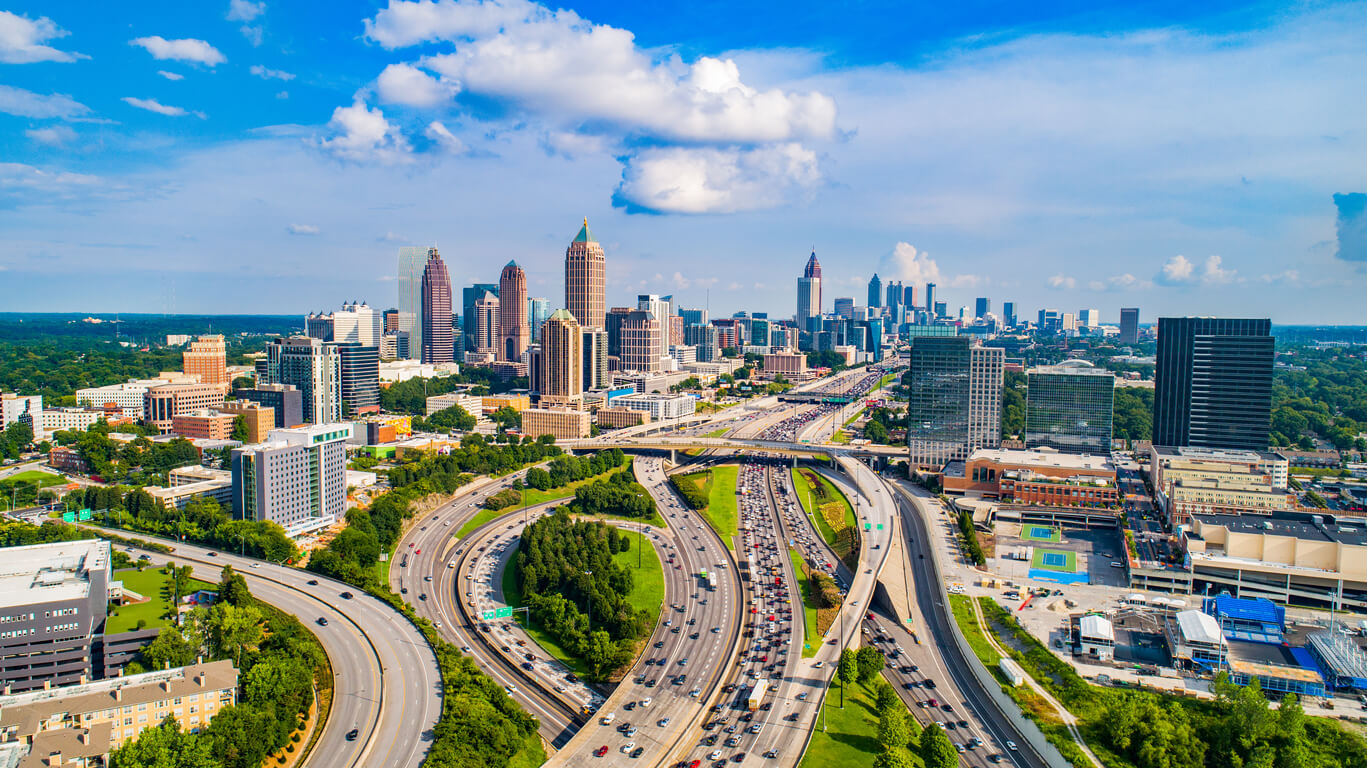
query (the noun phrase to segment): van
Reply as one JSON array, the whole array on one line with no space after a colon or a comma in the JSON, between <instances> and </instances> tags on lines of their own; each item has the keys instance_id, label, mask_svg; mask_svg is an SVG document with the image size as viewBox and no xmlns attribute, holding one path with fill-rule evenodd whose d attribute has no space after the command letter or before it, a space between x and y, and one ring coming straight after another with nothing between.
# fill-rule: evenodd
<instances>
[{"instance_id":1,"label":"van","mask_svg":"<svg viewBox=\"0 0 1367 768\"><path fill-rule=\"evenodd\" d=\"M1110 567L1117 568L1122 568L1125 566L1121 562L1115 561L1110 562Z\"/></svg>"}]
</instances>

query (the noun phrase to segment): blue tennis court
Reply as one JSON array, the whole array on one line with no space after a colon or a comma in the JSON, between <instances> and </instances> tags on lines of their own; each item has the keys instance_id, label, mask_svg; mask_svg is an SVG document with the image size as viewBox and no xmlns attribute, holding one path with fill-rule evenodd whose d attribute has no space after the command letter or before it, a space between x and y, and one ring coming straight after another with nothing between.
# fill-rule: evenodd
<instances>
[{"instance_id":1,"label":"blue tennis court","mask_svg":"<svg viewBox=\"0 0 1367 768\"><path fill-rule=\"evenodd\" d=\"M1045 552L1042 556L1042 564L1049 567L1059 568L1066 567L1068 560L1067 556L1061 553L1053 552Z\"/></svg>"},{"instance_id":2,"label":"blue tennis court","mask_svg":"<svg viewBox=\"0 0 1367 768\"><path fill-rule=\"evenodd\" d=\"M1021 537L1024 539L1044 542L1057 543L1062 540L1061 531L1058 527L1038 525L1025 525L1022 529Z\"/></svg>"}]
</instances>

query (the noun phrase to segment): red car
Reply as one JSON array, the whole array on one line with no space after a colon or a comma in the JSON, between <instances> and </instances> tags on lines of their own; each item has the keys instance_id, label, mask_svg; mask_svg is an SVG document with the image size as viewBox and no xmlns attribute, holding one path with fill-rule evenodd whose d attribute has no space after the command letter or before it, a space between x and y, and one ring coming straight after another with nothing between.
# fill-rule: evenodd
<instances>
[{"instance_id":1,"label":"red car","mask_svg":"<svg viewBox=\"0 0 1367 768\"><path fill-rule=\"evenodd\" d=\"M415 554L416 554L420 555L422 550L420 549L422 548L419 548L415 549Z\"/></svg>"},{"instance_id":2,"label":"red car","mask_svg":"<svg viewBox=\"0 0 1367 768\"><path fill-rule=\"evenodd\" d=\"M609 748L606 744L594 751L594 755L600 758L605 756L609 750Z\"/></svg>"},{"instance_id":3,"label":"red car","mask_svg":"<svg viewBox=\"0 0 1367 768\"><path fill-rule=\"evenodd\" d=\"M701 764L701 760L695 759L689 763L688 768L698 768Z\"/></svg>"}]
</instances>

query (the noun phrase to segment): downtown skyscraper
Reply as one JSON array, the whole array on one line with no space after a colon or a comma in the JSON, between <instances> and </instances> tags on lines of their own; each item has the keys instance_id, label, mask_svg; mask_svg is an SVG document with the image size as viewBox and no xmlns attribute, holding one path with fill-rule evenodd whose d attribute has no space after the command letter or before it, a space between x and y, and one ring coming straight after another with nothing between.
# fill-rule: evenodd
<instances>
[{"instance_id":1,"label":"downtown skyscraper","mask_svg":"<svg viewBox=\"0 0 1367 768\"><path fill-rule=\"evenodd\" d=\"M582 401L584 362L582 330L572 314L561 308L553 313L542 328L541 354L542 358L539 387L541 407L553 406L576 406Z\"/></svg>"},{"instance_id":2,"label":"downtown skyscraper","mask_svg":"<svg viewBox=\"0 0 1367 768\"><path fill-rule=\"evenodd\" d=\"M398 304L395 330L408 333L409 349L414 352L421 350L422 334L422 278L428 255L428 247L401 247L398 252L397 269L397 280Z\"/></svg>"},{"instance_id":3,"label":"downtown skyscraper","mask_svg":"<svg viewBox=\"0 0 1367 768\"><path fill-rule=\"evenodd\" d=\"M809 331L809 318L820 317L822 308L821 285L821 266L813 250L797 285L797 304L796 321L799 328L804 331Z\"/></svg>"},{"instance_id":4,"label":"downtown skyscraper","mask_svg":"<svg viewBox=\"0 0 1367 768\"><path fill-rule=\"evenodd\" d=\"M436 248L429 248L421 279L421 361L425 363L455 362L454 337L452 326L452 290L448 271Z\"/></svg>"},{"instance_id":5,"label":"downtown skyscraper","mask_svg":"<svg viewBox=\"0 0 1367 768\"><path fill-rule=\"evenodd\" d=\"M528 319L527 285L525 272L514 261L510 261L502 270L499 283L500 311L500 328L501 340L498 357L502 361L519 362L530 343L530 327Z\"/></svg>"},{"instance_id":6,"label":"downtown skyscraper","mask_svg":"<svg viewBox=\"0 0 1367 768\"><path fill-rule=\"evenodd\" d=\"M585 218L581 229L567 249L565 263L566 307L583 328L604 328L606 311L605 286L605 253L600 244L593 240Z\"/></svg>"},{"instance_id":7,"label":"downtown skyscraper","mask_svg":"<svg viewBox=\"0 0 1367 768\"><path fill-rule=\"evenodd\" d=\"M1275 339L1270 335L1270 320L1197 317L1159 318L1152 434L1154 445L1181 447L1187 446L1262 451L1268 449Z\"/></svg>"}]
</instances>

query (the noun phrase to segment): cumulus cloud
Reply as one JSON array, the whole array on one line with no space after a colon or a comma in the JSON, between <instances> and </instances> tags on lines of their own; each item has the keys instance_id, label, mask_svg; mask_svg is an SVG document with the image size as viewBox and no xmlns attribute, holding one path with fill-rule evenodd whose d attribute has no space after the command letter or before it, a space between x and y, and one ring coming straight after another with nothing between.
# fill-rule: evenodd
<instances>
[{"instance_id":1,"label":"cumulus cloud","mask_svg":"<svg viewBox=\"0 0 1367 768\"><path fill-rule=\"evenodd\" d=\"M296 235L311 236L320 234L320 228L314 225L294 223L287 226L287 231L292 235Z\"/></svg>"},{"instance_id":2,"label":"cumulus cloud","mask_svg":"<svg viewBox=\"0 0 1367 768\"><path fill-rule=\"evenodd\" d=\"M332 138L322 140L319 146L340 159L355 162L376 162L384 164L403 163L411 160L411 146L398 127L389 123L379 108L370 109L359 97L350 107L337 107L327 127L334 133Z\"/></svg>"},{"instance_id":3,"label":"cumulus cloud","mask_svg":"<svg viewBox=\"0 0 1367 768\"><path fill-rule=\"evenodd\" d=\"M226 61L226 57L206 41L192 38L168 40L160 36L150 36L133 39L129 44L144 48L157 60L171 60L192 62L211 67Z\"/></svg>"},{"instance_id":4,"label":"cumulus cloud","mask_svg":"<svg viewBox=\"0 0 1367 768\"><path fill-rule=\"evenodd\" d=\"M466 151L466 144L450 132L441 121L432 121L424 131L424 135L445 151L453 153L460 153Z\"/></svg>"},{"instance_id":5,"label":"cumulus cloud","mask_svg":"<svg viewBox=\"0 0 1367 768\"><path fill-rule=\"evenodd\" d=\"M1202 269L1198 271L1196 265L1184 256L1179 254L1171 258L1163 265L1155 279L1160 284L1171 286L1191 285L1199 283L1206 285L1222 285L1244 281L1238 277L1236 270L1224 268L1223 257L1216 255L1209 255L1204 262Z\"/></svg>"},{"instance_id":6,"label":"cumulus cloud","mask_svg":"<svg viewBox=\"0 0 1367 768\"><path fill-rule=\"evenodd\" d=\"M17 116L41 119L61 118L66 119L76 118L89 112L89 108L62 94L41 94L12 86L0 85L0 112Z\"/></svg>"},{"instance_id":7,"label":"cumulus cloud","mask_svg":"<svg viewBox=\"0 0 1367 768\"><path fill-rule=\"evenodd\" d=\"M1334 194L1333 199L1336 207L1337 257L1341 260L1358 263L1367 262L1367 193Z\"/></svg>"},{"instance_id":8,"label":"cumulus cloud","mask_svg":"<svg viewBox=\"0 0 1367 768\"><path fill-rule=\"evenodd\" d=\"M1076 285L1076 278L1062 274L1055 274L1048 278L1047 283L1052 288L1073 290Z\"/></svg>"},{"instance_id":9,"label":"cumulus cloud","mask_svg":"<svg viewBox=\"0 0 1367 768\"><path fill-rule=\"evenodd\" d=\"M937 262L929 257L927 253L918 251L914 246L905 242L898 242L890 253L886 254L881 258L878 271L886 280L899 281L905 284L922 286L929 282L939 283L942 278Z\"/></svg>"},{"instance_id":10,"label":"cumulus cloud","mask_svg":"<svg viewBox=\"0 0 1367 768\"><path fill-rule=\"evenodd\" d=\"M184 79L184 75L181 74L163 70L159 70L157 74L168 80L175 81L179 81Z\"/></svg>"},{"instance_id":11,"label":"cumulus cloud","mask_svg":"<svg viewBox=\"0 0 1367 768\"><path fill-rule=\"evenodd\" d=\"M1222 257L1218 255L1212 255L1207 258L1202 276L1202 281L1207 284L1221 285L1233 282L1237 276L1236 270L1224 269Z\"/></svg>"},{"instance_id":12,"label":"cumulus cloud","mask_svg":"<svg viewBox=\"0 0 1367 768\"><path fill-rule=\"evenodd\" d=\"M252 65L249 70L251 74L262 79L278 79L284 81L289 81L294 79L295 75L291 73L279 70L270 69L261 65Z\"/></svg>"},{"instance_id":13,"label":"cumulus cloud","mask_svg":"<svg viewBox=\"0 0 1367 768\"><path fill-rule=\"evenodd\" d=\"M1179 285L1189 283L1195 279L1195 265L1183 255L1179 254L1171 258L1163 265L1157 278L1158 282L1167 285Z\"/></svg>"},{"instance_id":14,"label":"cumulus cloud","mask_svg":"<svg viewBox=\"0 0 1367 768\"><path fill-rule=\"evenodd\" d=\"M155 99L145 99L134 97L123 97L122 101L136 108L168 116L180 116L193 115L202 119L206 117L203 112L197 111L192 112L180 107L162 104Z\"/></svg>"},{"instance_id":15,"label":"cumulus cloud","mask_svg":"<svg viewBox=\"0 0 1367 768\"><path fill-rule=\"evenodd\" d=\"M44 17L34 20L5 11L0 11L0 63L19 64L41 62L69 62L90 58L82 54L63 51L42 43L66 36L68 32L57 26L51 19Z\"/></svg>"},{"instance_id":16,"label":"cumulus cloud","mask_svg":"<svg viewBox=\"0 0 1367 768\"><path fill-rule=\"evenodd\" d=\"M437 79L418 68L404 63L387 65L377 80L377 90L381 102L423 108L432 107L449 101L459 89L454 84Z\"/></svg>"},{"instance_id":17,"label":"cumulus cloud","mask_svg":"<svg viewBox=\"0 0 1367 768\"><path fill-rule=\"evenodd\" d=\"M1112 276L1104 280L1095 280L1089 281L1088 286L1092 291L1109 291L1113 292L1120 291L1147 289L1153 287L1150 281L1141 279L1130 273L1124 273L1119 275Z\"/></svg>"},{"instance_id":18,"label":"cumulus cloud","mask_svg":"<svg viewBox=\"0 0 1367 768\"><path fill-rule=\"evenodd\" d=\"M1299 271L1295 269L1288 269L1279 273L1273 274L1265 274L1260 277L1260 280L1265 283L1287 285L1295 285L1300 283L1301 279Z\"/></svg>"},{"instance_id":19,"label":"cumulus cloud","mask_svg":"<svg viewBox=\"0 0 1367 768\"><path fill-rule=\"evenodd\" d=\"M645 149L630 157L614 197L614 204L631 210L658 213L728 213L775 207L813 189L821 178L815 153L794 142L751 149L692 147L669 147Z\"/></svg>"},{"instance_id":20,"label":"cumulus cloud","mask_svg":"<svg viewBox=\"0 0 1367 768\"><path fill-rule=\"evenodd\" d=\"M245 38L254 46L261 45L263 37L263 28L259 25L250 24L266 12L266 2L250 2L250 0L230 0L229 10L226 16L227 20L245 22L239 29Z\"/></svg>"},{"instance_id":21,"label":"cumulus cloud","mask_svg":"<svg viewBox=\"0 0 1367 768\"><path fill-rule=\"evenodd\" d=\"M64 125L51 126L26 130L25 135L34 142L51 146L61 146L75 140L76 134L74 130Z\"/></svg>"}]
</instances>

